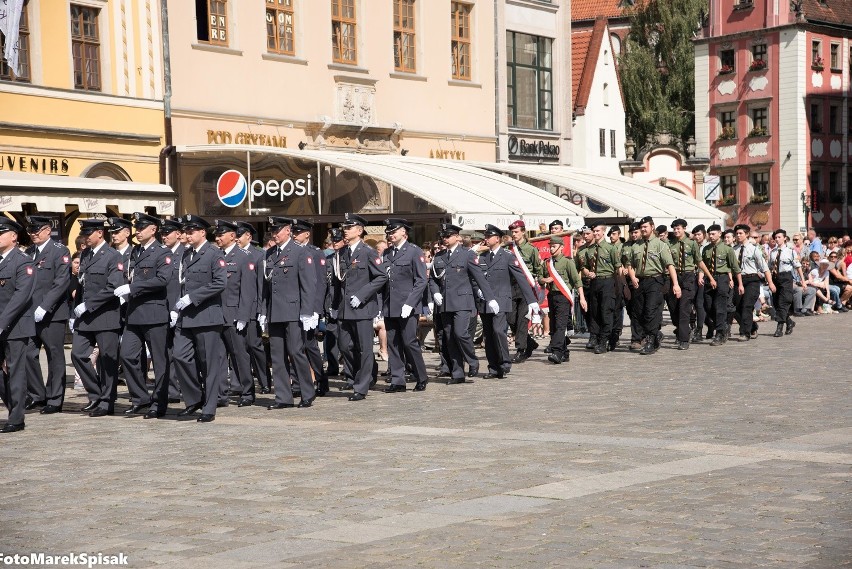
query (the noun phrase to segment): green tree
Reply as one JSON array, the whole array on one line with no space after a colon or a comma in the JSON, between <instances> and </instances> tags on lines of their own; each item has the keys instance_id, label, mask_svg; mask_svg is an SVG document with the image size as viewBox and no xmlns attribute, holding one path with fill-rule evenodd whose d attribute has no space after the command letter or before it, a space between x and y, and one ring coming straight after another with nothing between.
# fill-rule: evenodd
<instances>
[{"instance_id":1,"label":"green tree","mask_svg":"<svg viewBox=\"0 0 852 569\"><path fill-rule=\"evenodd\" d=\"M631 20L631 29L626 42L626 49L620 61L620 71L628 122L627 133L640 148L648 137L660 132L670 132L674 140L683 142L694 134L694 110L695 104L693 39L707 10L708 0L637 0L632 7L625 9Z\"/></svg>"}]
</instances>

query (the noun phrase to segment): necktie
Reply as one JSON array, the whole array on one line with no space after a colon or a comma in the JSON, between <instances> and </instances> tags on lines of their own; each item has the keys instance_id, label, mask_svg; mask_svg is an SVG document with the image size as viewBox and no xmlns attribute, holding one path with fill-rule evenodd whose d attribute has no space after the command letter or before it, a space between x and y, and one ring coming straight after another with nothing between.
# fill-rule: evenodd
<instances>
[{"instance_id":1,"label":"necktie","mask_svg":"<svg viewBox=\"0 0 852 569\"><path fill-rule=\"evenodd\" d=\"M642 262L640 270L640 276L644 276L645 272L645 269L647 261L648 254L649 242L647 239L645 242Z\"/></svg>"},{"instance_id":2,"label":"necktie","mask_svg":"<svg viewBox=\"0 0 852 569\"><path fill-rule=\"evenodd\" d=\"M495 253L493 250L490 252L489 259L489 264L490 266L493 262L495 257Z\"/></svg>"},{"instance_id":3,"label":"necktie","mask_svg":"<svg viewBox=\"0 0 852 569\"><path fill-rule=\"evenodd\" d=\"M191 249L189 260L190 264L192 262L196 253L196 251L193 247L193 249Z\"/></svg>"},{"instance_id":4,"label":"necktie","mask_svg":"<svg viewBox=\"0 0 852 569\"><path fill-rule=\"evenodd\" d=\"M591 269L592 272L595 272L596 270L599 258L600 249L600 245L596 243L595 250L595 254L593 262L593 265Z\"/></svg>"},{"instance_id":5,"label":"necktie","mask_svg":"<svg viewBox=\"0 0 852 569\"><path fill-rule=\"evenodd\" d=\"M679 264L679 268L680 272L684 272L685 266L685 247L683 241L680 242Z\"/></svg>"},{"instance_id":6,"label":"necktie","mask_svg":"<svg viewBox=\"0 0 852 569\"><path fill-rule=\"evenodd\" d=\"M774 271L776 274L779 273L780 268L781 252L780 247L776 252L776 257L774 265Z\"/></svg>"},{"instance_id":7,"label":"necktie","mask_svg":"<svg viewBox=\"0 0 852 569\"><path fill-rule=\"evenodd\" d=\"M740 249L739 255L738 262L739 260L740 269L742 270L743 257L745 248L745 246L741 244Z\"/></svg>"},{"instance_id":8,"label":"necktie","mask_svg":"<svg viewBox=\"0 0 852 569\"><path fill-rule=\"evenodd\" d=\"M712 272L716 273L717 253L717 249L716 245L714 245L712 251L711 258L711 262Z\"/></svg>"},{"instance_id":9,"label":"necktie","mask_svg":"<svg viewBox=\"0 0 852 569\"><path fill-rule=\"evenodd\" d=\"M397 247L393 246L391 248L391 259L393 259L394 258L397 251Z\"/></svg>"}]
</instances>

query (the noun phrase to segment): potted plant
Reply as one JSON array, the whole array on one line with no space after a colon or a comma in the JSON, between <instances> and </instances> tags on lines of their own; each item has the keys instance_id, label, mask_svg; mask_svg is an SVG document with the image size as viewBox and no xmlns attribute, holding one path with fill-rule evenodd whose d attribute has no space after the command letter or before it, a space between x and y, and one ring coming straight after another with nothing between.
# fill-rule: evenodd
<instances>
[{"instance_id":1,"label":"potted plant","mask_svg":"<svg viewBox=\"0 0 852 569\"><path fill-rule=\"evenodd\" d=\"M749 133L748 137L764 137L768 135L766 127L760 126L755 126Z\"/></svg>"},{"instance_id":2,"label":"potted plant","mask_svg":"<svg viewBox=\"0 0 852 569\"><path fill-rule=\"evenodd\" d=\"M755 194L751 196L750 201L751 204L766 204L769 200L769 194Z\"/></svg>"},{"instance_id":3,"label":"potted plant","mask_svg":"<svg viewBox=\"0 0 852 569\"><path fill-rule=\"evenodd\" d=\"M726 64L721 67L718 74L721 75L731 74L734 73L735 69L732 65L728 65Z\"/></svg>"},{"instance_id":4,"label":"potted plant","mask_svg":"<svg viewBox=\"0 0 852 569\"><path fill-rule=\"evenodd\" d=\"M812 68L813 70L822 71L824 68L824 61L822 57L821 56L817 56L813 59L812 64Z\"/></svg>"},{"instance_id":5,"label":"potted plant","mask_svg":"<svg viewBox=\"0 0 852 569\"><path fill-rule=\"evenodd\" d=\"M736 138L736 132L733 126L724 126L721 130L718 136L718 140L731 140Z\"/></svg>"},{"instance_id":6,"label":"potted plant","mask_svg":"<svg viewBox=\"0 0 852 569\"><path fill-rule=\"evenodd\" d=\"M737 200L735 195L727 195L729 196L724 196L720 198L717 202L717 206L728 206L735 205Z\"/></svg>"},{"instance_id":7,"label":"potted plant","mask_svg":"<svg viewBox=\"0 0 852 569\"><path fill-rule=\"evenodd\" d=\"M766 69L767 65L766 61L761 58L757 58L752 61L749 67L750 71L756 71Z\"/></svg>"}]
</instances>

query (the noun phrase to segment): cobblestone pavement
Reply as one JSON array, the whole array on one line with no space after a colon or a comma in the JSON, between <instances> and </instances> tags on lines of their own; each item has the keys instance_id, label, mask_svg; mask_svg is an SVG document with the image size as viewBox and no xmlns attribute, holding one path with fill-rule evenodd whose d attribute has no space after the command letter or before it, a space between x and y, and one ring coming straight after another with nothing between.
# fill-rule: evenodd
<instances>
[{"instance_id":1,"label":"cobblestone pavement","mask_svg":"<svg viewBox=\"0 0 852 569\"><path fill-rule=\"evenodd\" d=\"M385 394L374 390L364 402L350 403L337 390L308 409L264 410L271 399L261 395L256 407L220 409L214 424L178 421L174 410L163 420L121 417L126 398L113 417L92 419L77 412L85 402L80 392L69 391L64 413L48 417L29 413L25 432L0 437L0 551L6 553L126 552L131 567L219 568L278 567L666 567L778 567L833 568L852 565L850 486L852 458L849 351L852 315L800 319L794 334L778 339L768 337L774 326L764 324L756 341L674 351L670 331L661 352L648 358L624 351L595 356L574 342L570 364L549 365L540 351L504 379L449 386L432 382L424 393Z\"/></svg>"}]
</instances>

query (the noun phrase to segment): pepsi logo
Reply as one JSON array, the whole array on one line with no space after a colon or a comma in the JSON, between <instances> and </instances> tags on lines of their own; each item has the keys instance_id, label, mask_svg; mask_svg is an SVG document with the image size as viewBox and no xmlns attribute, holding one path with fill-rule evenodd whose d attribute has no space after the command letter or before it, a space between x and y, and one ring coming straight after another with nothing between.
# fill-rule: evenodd
<instances>
[{"instance_id":1,"label":"pepsi logo","mask_svg":"<svg viewBox=\"0 0 852 569\"><path fill-rule=\"evenodd\" d=\"M239 172L235 170L226 170L219 178L217 182L217 194L220 200L225 206L233 208L241 205L247 196L247 185L245 177Z\"/></svg>"}]
</instances>

